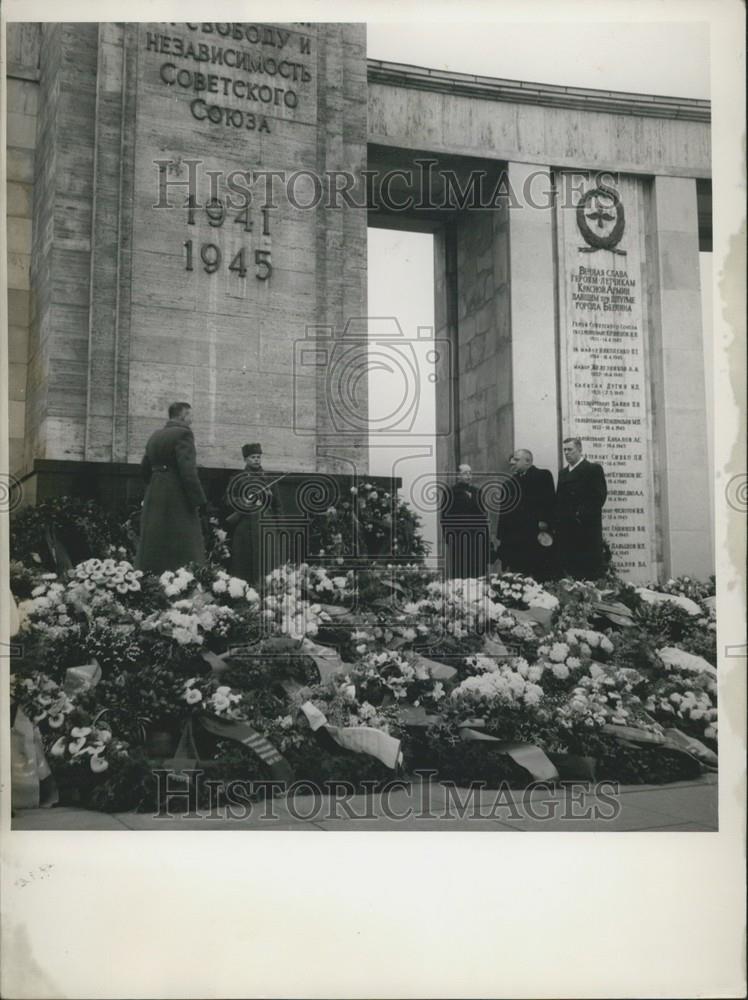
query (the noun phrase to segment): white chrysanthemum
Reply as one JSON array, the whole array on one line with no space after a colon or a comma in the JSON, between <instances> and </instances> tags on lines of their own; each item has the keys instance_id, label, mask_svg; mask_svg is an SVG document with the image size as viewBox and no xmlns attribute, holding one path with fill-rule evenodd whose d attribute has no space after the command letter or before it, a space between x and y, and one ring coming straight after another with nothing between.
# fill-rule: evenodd
<instances>
[{"instance_id":1,"label":"white chrysanthemum","mask_svg":"<svg viewBox=\"0 0 748 1000\"><path fill-rule=\"evenodd\" d=\"M530 667L526 659L519 657L514 662L514 668L523 678L528 679Z\"/></svg>"},{"instance_id":2,"label":"white chrysanthemum","mask_svg":"<svg viewBox=\"0 0 748 1000\"><path fill-rule=\"evenodd\" d=\"M523 697L526 704L531 705L536 705L543 699L543 691L541 687L536 684L526 684Z\"/></svg>"}]
</instances>

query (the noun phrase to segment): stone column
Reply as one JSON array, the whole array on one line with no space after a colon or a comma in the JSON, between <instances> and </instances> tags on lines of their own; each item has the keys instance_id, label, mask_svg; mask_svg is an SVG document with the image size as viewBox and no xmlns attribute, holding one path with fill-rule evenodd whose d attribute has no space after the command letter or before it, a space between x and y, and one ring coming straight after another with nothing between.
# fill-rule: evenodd
<instances>
[{"instance_id":1,"label":"stone column","mask_svg":"<svg viewBox=\"0 0 748 1000\"><path fill-rule=\"evenodd\" d=\"M454 460L472 465L474 473L480 477L493 475L502 469L511 446L511 411L510 326L508 322L506 205L493 210L461 213L456 227L457 299L457 348L452 361L459 380L455 416L458 429L458 447Z\"/></svg>"},{"instance_id":2,"label":"stone column","mask_svg":"<svg viewBox=\"0 0 748 1000\"><path fill-rule=\"evenodd\" d=\"M35 458L82 460L85 456L87 400L89 307L91 268L91 207L95 134L94 114L98 41L96 24L77 25L51 24L43 26L41 45L38 140L35 159L31 283L31 329L28 358L26 424L26 468L31 468Z\"/></svg>"},{"instance_id":3,"label":"stone column","mask_svg":"<svg viewBox=\"0 0 748 1000\"><path fill-rule=\"evenodd\" d=\"M30 333L30 271L32 240L32 209L39 84L39 52L41 29L39 24L12 25L7 35L7 109L6 126L7 134L6 157L8 297L9 471L16 476L27 471L24 462L27 375Z\"/></svg>"},{"instance_id":4,"label":"stone column","mask_svg":"<svg viewBox=\"0 0 748 1000\"><path fill-rule=\"evenodd\" d=\"M560 431L559 427L553 213L550 168L518 163L508 163L507 168L510 197L509 220L509 271L513 429L512 448L528 447L533 453L536 466L550 469L555 476L558 466Z\"/></svg>"},{"instance_id":5,"label":"stone column","mask_svg":"<svg viewBox=\"0 0 748 1000\"><path fill-rule=\"evenodd\" d=\"M102 22L98 26L95 101L95 132L90 229L91 276L88 313L88 360L86 421L84 445L86 461L127 461L130 345L129 339L132 200L134 160L134 116L136 77L137 27Z\"/></svg>"},{"instance_id":6,"label":"stone column","mask_svg":"<svg viewBox=\"0 0 748 1000\"><path fill-rule=\"evenodd\" d=\"M707 459L706 418L700 291L699 250L696 183L695 179L662 176L654 178L651 243L654 253L651 290L653 391L656 445L658 450L659 494L662 557L665 576L685 574L705 578L715 570L709 522L709 468Z\"/></svg>"},{"instance_id":7,"label":"stone column","mask_svg":"<svg viewBox=\"0 0 748 1000\"><path fill-rule=\"evenodd\" d=\"M366 281L367 211L330 198L315 210L315 311L308 324L307 336L314 327L321 356L329 361L319 366L316 382L316 468L318 472L365 475L368 470L368 396L364 380L356 378L367 357ZM317 32L317 171L322 180L336 172L346 172L360 178L366 163L366 80L365 25L329 24ZM345 393L356 382L355 406L350 418L337 399L338 392ZM363 186L360 180L355 191L355 202L363 204ZM352 357L350 363L340 361L340 357Z\"/></svg>"}]
</instances>

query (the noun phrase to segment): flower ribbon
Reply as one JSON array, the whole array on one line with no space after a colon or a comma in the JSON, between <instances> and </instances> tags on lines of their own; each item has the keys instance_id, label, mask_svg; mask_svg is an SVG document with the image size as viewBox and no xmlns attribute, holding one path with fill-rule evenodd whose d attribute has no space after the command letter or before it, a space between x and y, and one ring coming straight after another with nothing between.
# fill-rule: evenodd
<instances>
[{"instance_id":1,"label":"flower ribbon","mask_svg":"<svg viewBox=\"0 0 748 1000\"><path fill-rule=\"evenodd\" d=\"M97 660L93 659L90 663L66 669L63 687L66 694L70 697L96 686L101 679L102 672Z\"/></svg>"},{"instance_id":2,"label":"flower ribbon","mask_svg":"<svg viewBox=\"0 0 748 1000\"><path fill-rule=\"evenodd\" d=\"M166 766L175 771L193 770L197 763L198 755L194 737L193 722L208 732L219 737L235 741L250 748L269 768L274 780L291 783L294 777L292 768L282 755L268 741L245 722L238 720L227 720L205 714L197 716L187 722L183 730L173 759L166 762Z\"/></svg>"},{"instance_id":3,"label":"flower ribbon","mask_svg":"<svg viewBox=\"0 0 748 1000\"><path fill-rule=\"evenodd\" d=\"M510 654L503 642L497 639L484 635L482 651L488 656L495 658L508 658Z\"/></svg>"},{"instance_id":4,"label":"flower ribbon","mask_svg":"<svg viewBox=\"0 0 748 1000\"><path fill-rule=\"evenodd\" d=\"M460 727L460 737L463 741L488 742L496 744L492 749L508 756L529 773L535 781L556 781L559 777L559 770L540 748L528 743L502 741L496 737L477 731L485 725L484 721L476 719L463 723ZM400 716L405 725L416 727L426 727L440 721L440 717L436 715L429 715L422 706L416 707L408 705L400 707Z\"/></svg>"},{"instance_id":5,"label":"flower ribbon","mask_svg":"<svg viewBox=\"0 0 748 1000\"><path fill-rule=\"evenodd\" d=\"M10 613L10 627L9 636L14 636L19 632L23 621L19 612L18 606L8 584L4 582L3 586L4 592L3 597L8 599L7 602ZM15 650L20 647L11 647L11 655L21 655L20 653L16 654Z\"/></svg>"},{"instance_id":6,"label":"flower ribbon","mask_svg":"<svg viewBox=\"0 0 748 1000\"><path fill-rule=\"evenodd\" d=\"M13 808L25 809L54 806L59 800L57 786L46 759L39 729L28 718L20 706L17 709L11 733L11 794Z\"/></svg>"},{"instance_id":7,"label":"flower ribbon","mask_svg":"<svg viewBox=\"0 0 748 1000\"><path fill-rule=\"evenodd\" d=\"M200 715L197 720L199 725L208 732L220 737L236 741L248 747L268 766L274 779L291 783L294 777L292 768L285 759L266 738L260 735L245 722L237 720L228 720L208 715Z\"/></svg>"},{"instance_id":8,"label":"flower ribbon","mask_svg":"<svg viewBox=\"0 0 748 1000\"><path fill-rule=\"evenodd\" d=\"M455 667L438 662L425 657L418 653L415 653L414 664L424 667L428 672L431 678L435 680L448 681L455 677L458 672Z\"/></svg>"},{"instance_id":9,"label":"flower ribbon","mask_svg":"<svg viewBox=\"0 0 748 1000\"><path fill-rule=\"evenodd\" d=\"M499 753L507 756L531 775L534 781L556 781L559 777L559 773L556 767L541 749L533 744L518 742L506 742L488 734L479 732L474 727L476 722L460 726L460 738L464 741L486 741L496 744L493 748Z\"/></svg>"},{"instance_id":10,"label":"flower ribbon","mask_svg":"<svg viewBox=\"0 0 748 1000\"><path fill-rule=\"evenodd\" d=\"M527 609L511 609L507 612L514 617L519 623L532 623L540 625L545 633L551 630L552 610L539 607L531 607Z\"/></svg>"},{"instance_id":11,"label":"flower ribbon","mask_svg":"<svg viewBox=\"0 0 748 1000\"><path fill-rule=\"evenodd\" d=\"M319 742L325 749L334 751L338 748L374 757L393 771L402 761L402 753L400 747L400 741L380 730L369 727L339 727L329 725L324 714L307 700L300 708Z\"/></svg>"},{"instance_id":12,"label":"flower ribbon","mask_svg":"<svg viewBox=\"0 0 748 1000\"><path fill-rule=\"evenodd\" d=\"M313 660L319 673L321 682L325 683L333 677L340 674L344 674L351 668L343 662L336 650L315 643L308 638L304 638L301 647L302 652Z\"/></svg>"},{"instance_id":13,"label":"flower ribbon","mask_svg":"<svg viewBox=\"0 0 748 1000\"><path fill-rule=\"evenodd\" d=\"M602 727L602 731L613 736L624 745L637 746L644 744L651 744L660 748L682 753L694 759L703 767L710 770L717 770L717 755L697 739L693 738L674 728L668 729L661 734L629 726L613 724L607 724Z\"/></svg>"},{"instance_id":14,"label":"flower ribbon","mask_svg":"<svg viewBox=\"0 0 748 1000\"><path fill-rule=\"evenodd\" d=\"M610 601L599 601L592 607L597 616L608 620L611 624L623 627L632 627L634 623L631 610L625 605L620 602Z\"/></svg>"}]
</instances>

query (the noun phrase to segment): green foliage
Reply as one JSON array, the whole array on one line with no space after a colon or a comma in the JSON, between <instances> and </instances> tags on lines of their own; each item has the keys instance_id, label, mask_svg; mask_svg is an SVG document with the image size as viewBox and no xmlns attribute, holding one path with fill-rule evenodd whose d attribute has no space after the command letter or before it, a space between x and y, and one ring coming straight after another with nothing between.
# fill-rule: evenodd
<instances>
[{"instance_id":1,"label":"green foliage","mask_svg":"<svg viewBox=\"0 0 748 1000\"><path fill-rule=\"evenodd\" d=\"M368 483L351 489L349 495L341 498L337 507L332 506L323 514L315 515L312 519L310 535L310 550L313 556L336 557L343 560L352 556L377 556L387 553L394 557L421 560L428 552L428 547L420 532L421 519L408 505L397 496Z\"/></svg>"},{"instance_id":2,"label":"green foliage","mask_svg":"<svg viewBox=\"0 0 748 1000\"><path fill-rule=\"evenodd\" d=\"M91 557L104 558L118 551L120 558L131 559L134 555L136 540L128 523L107 512L94 501L62 496L45 501L35 506L24 507L11 518L10 545L11 559L20 560L30 566L36 565L57 568L61 554L58 549L60 542L75 563Z\"/></svg>"}]
</instances>

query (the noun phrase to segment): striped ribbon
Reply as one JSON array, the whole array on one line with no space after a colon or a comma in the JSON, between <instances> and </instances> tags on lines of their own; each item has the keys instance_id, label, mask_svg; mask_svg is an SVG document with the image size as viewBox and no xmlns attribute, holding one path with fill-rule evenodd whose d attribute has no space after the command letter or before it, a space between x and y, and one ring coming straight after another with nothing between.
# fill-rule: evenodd
<instances>
[{"instance_id":1,"label":"striped ribbon","mask_svg":"<svg viewBox=\"0 0 748 1000\"><path fill-rule=\"evenodd\" d=\"M268 740L243 721L222 719L207 715L198 715L192 720L188 721L183 730L174 758L165 764L173 771L193 770L197 764L198 756L194 735L193 722L197 723L202 729L219 737L235 741L247 747L269 767L273 779L288 783L293 782L294 774L290 765Z\"/></svg>"}]
</instances>

